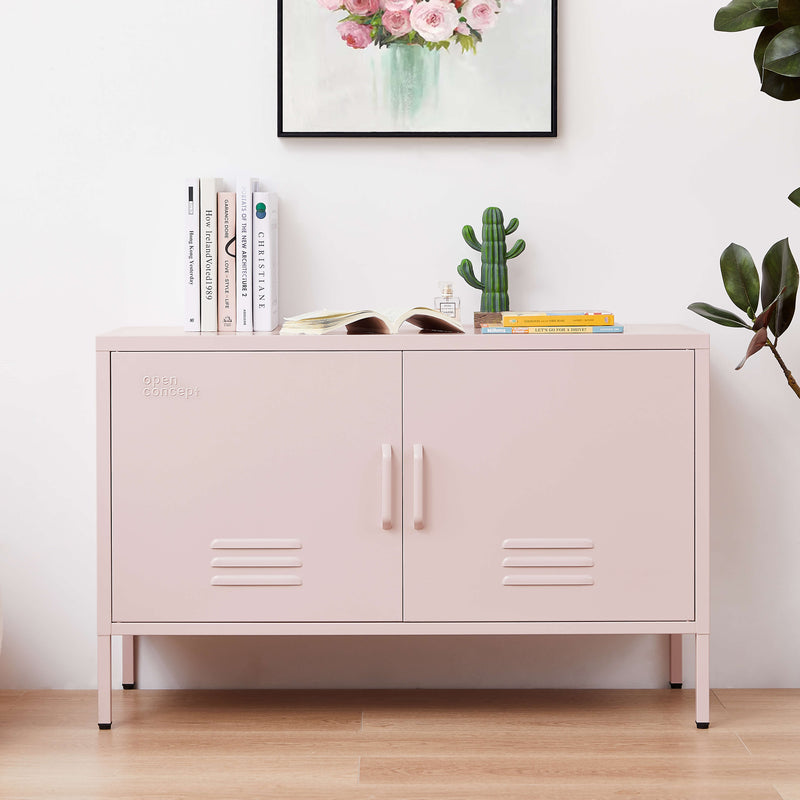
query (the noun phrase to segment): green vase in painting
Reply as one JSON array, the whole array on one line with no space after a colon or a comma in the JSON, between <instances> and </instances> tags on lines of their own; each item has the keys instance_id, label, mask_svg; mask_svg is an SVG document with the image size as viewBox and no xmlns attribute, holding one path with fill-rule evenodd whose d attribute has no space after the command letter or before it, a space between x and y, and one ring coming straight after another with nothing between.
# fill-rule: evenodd
<instances>
[{"instance_id":1,"label":"green vase in painting","mask_svg":"<svg viewBox=\"0 0 800 800\"><path fill-rule=\"evenodd\" d=\"M439 51L417 45L393 44L386 48L382 54L385 78L384 95L393 119L399 126L410 125L424 110L434 110L438 97L439 61Z\"/></svg>"}]
</instances>

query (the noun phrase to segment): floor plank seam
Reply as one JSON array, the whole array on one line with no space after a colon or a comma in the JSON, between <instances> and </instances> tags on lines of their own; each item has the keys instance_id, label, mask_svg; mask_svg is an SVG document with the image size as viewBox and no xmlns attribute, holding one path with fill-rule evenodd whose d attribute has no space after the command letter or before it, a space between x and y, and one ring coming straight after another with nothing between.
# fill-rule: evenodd
<instances>
[{"instance_id":1,"label":"floor plank seam","mask_svg":"<svg viewBox=\"0 0 800 800\"><path fill-rule=\"evenodd\" d=\"M717 693L716 690L712 689L710 691L711 697L712 695L724 710L728 710L727 709L724 703Z\"/></svg>"},{"instance_id":2,"label":"floor plank seam","mask_svg":"<svg viewBox=\"0 0 800 800\"><path fill-rule=\"evenodd\" d=\"M735 734L742 745L750 756L754 756L752 752L746 744L739 734Z\"/></svg>"}]
</instances>

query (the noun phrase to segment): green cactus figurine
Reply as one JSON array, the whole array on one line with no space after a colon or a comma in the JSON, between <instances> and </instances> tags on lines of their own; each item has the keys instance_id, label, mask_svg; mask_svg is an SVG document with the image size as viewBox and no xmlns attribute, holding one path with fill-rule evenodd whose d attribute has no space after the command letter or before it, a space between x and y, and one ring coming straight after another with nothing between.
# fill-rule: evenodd
<instances>
[{"instance_id":1,"label":"green cactus figurine","mask_svg":"<svg viewBox=\"0 0 800 800\"><path fill-rule=\"evenodd\" d=\"M520 223L514 217L505 228L503 214L498 207L489 207L484 212L482 218L482 243L478 242L472 226L466 224L462 230L463 238L470 247L481 253L481 281L476 280L471 261L465 258L457 268L459 274L469 285L482 291L480 310L488 312L509 311L507 260L518 256L525 248L525 240L519 239L508 251L506 247L506 236L515 231Z\"/></svg>"}]
</instances>

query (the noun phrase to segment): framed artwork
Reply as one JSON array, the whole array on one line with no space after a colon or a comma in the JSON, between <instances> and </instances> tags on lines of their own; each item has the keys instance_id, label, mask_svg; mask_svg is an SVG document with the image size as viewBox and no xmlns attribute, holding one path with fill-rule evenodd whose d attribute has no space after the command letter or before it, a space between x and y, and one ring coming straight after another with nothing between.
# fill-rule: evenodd
<instances>
[{"instance_id":1,"label":"framed artwork","mask_svg":"<svg viewBox=\"0 0 800 800\"><path fill-rule=\"evenodd\" d=\"M556 135L556 76L557 0L278 0L278 136L482 136L551 137Z\"/></svg>"}]
</instances>

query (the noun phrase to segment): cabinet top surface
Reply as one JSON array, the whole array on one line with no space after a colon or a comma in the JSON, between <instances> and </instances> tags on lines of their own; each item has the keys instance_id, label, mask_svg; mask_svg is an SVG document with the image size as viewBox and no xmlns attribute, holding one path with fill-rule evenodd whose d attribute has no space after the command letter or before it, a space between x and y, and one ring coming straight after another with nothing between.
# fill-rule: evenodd
<instances>
[{"instance_id":1,"label":"cabinet top surface","mask_svg":"<svg viewBox=\"0 0 800 800\"><path fill-rule=\"evenodd\" d=\"M100 352L125 351L409 351L464 350L554 350L653 349L709 349L709 334L681 325L638 324L625 326L624 334L568 334L486 335L469 329L463 334L423 333L414 329L394 335L349 335L339 332L322 335L278 335L277 331L262 333L206 333L186 332L176 327L137 327L121 328L99 335L96 340L96 349Z\"/></svg>"}]
</instances>

